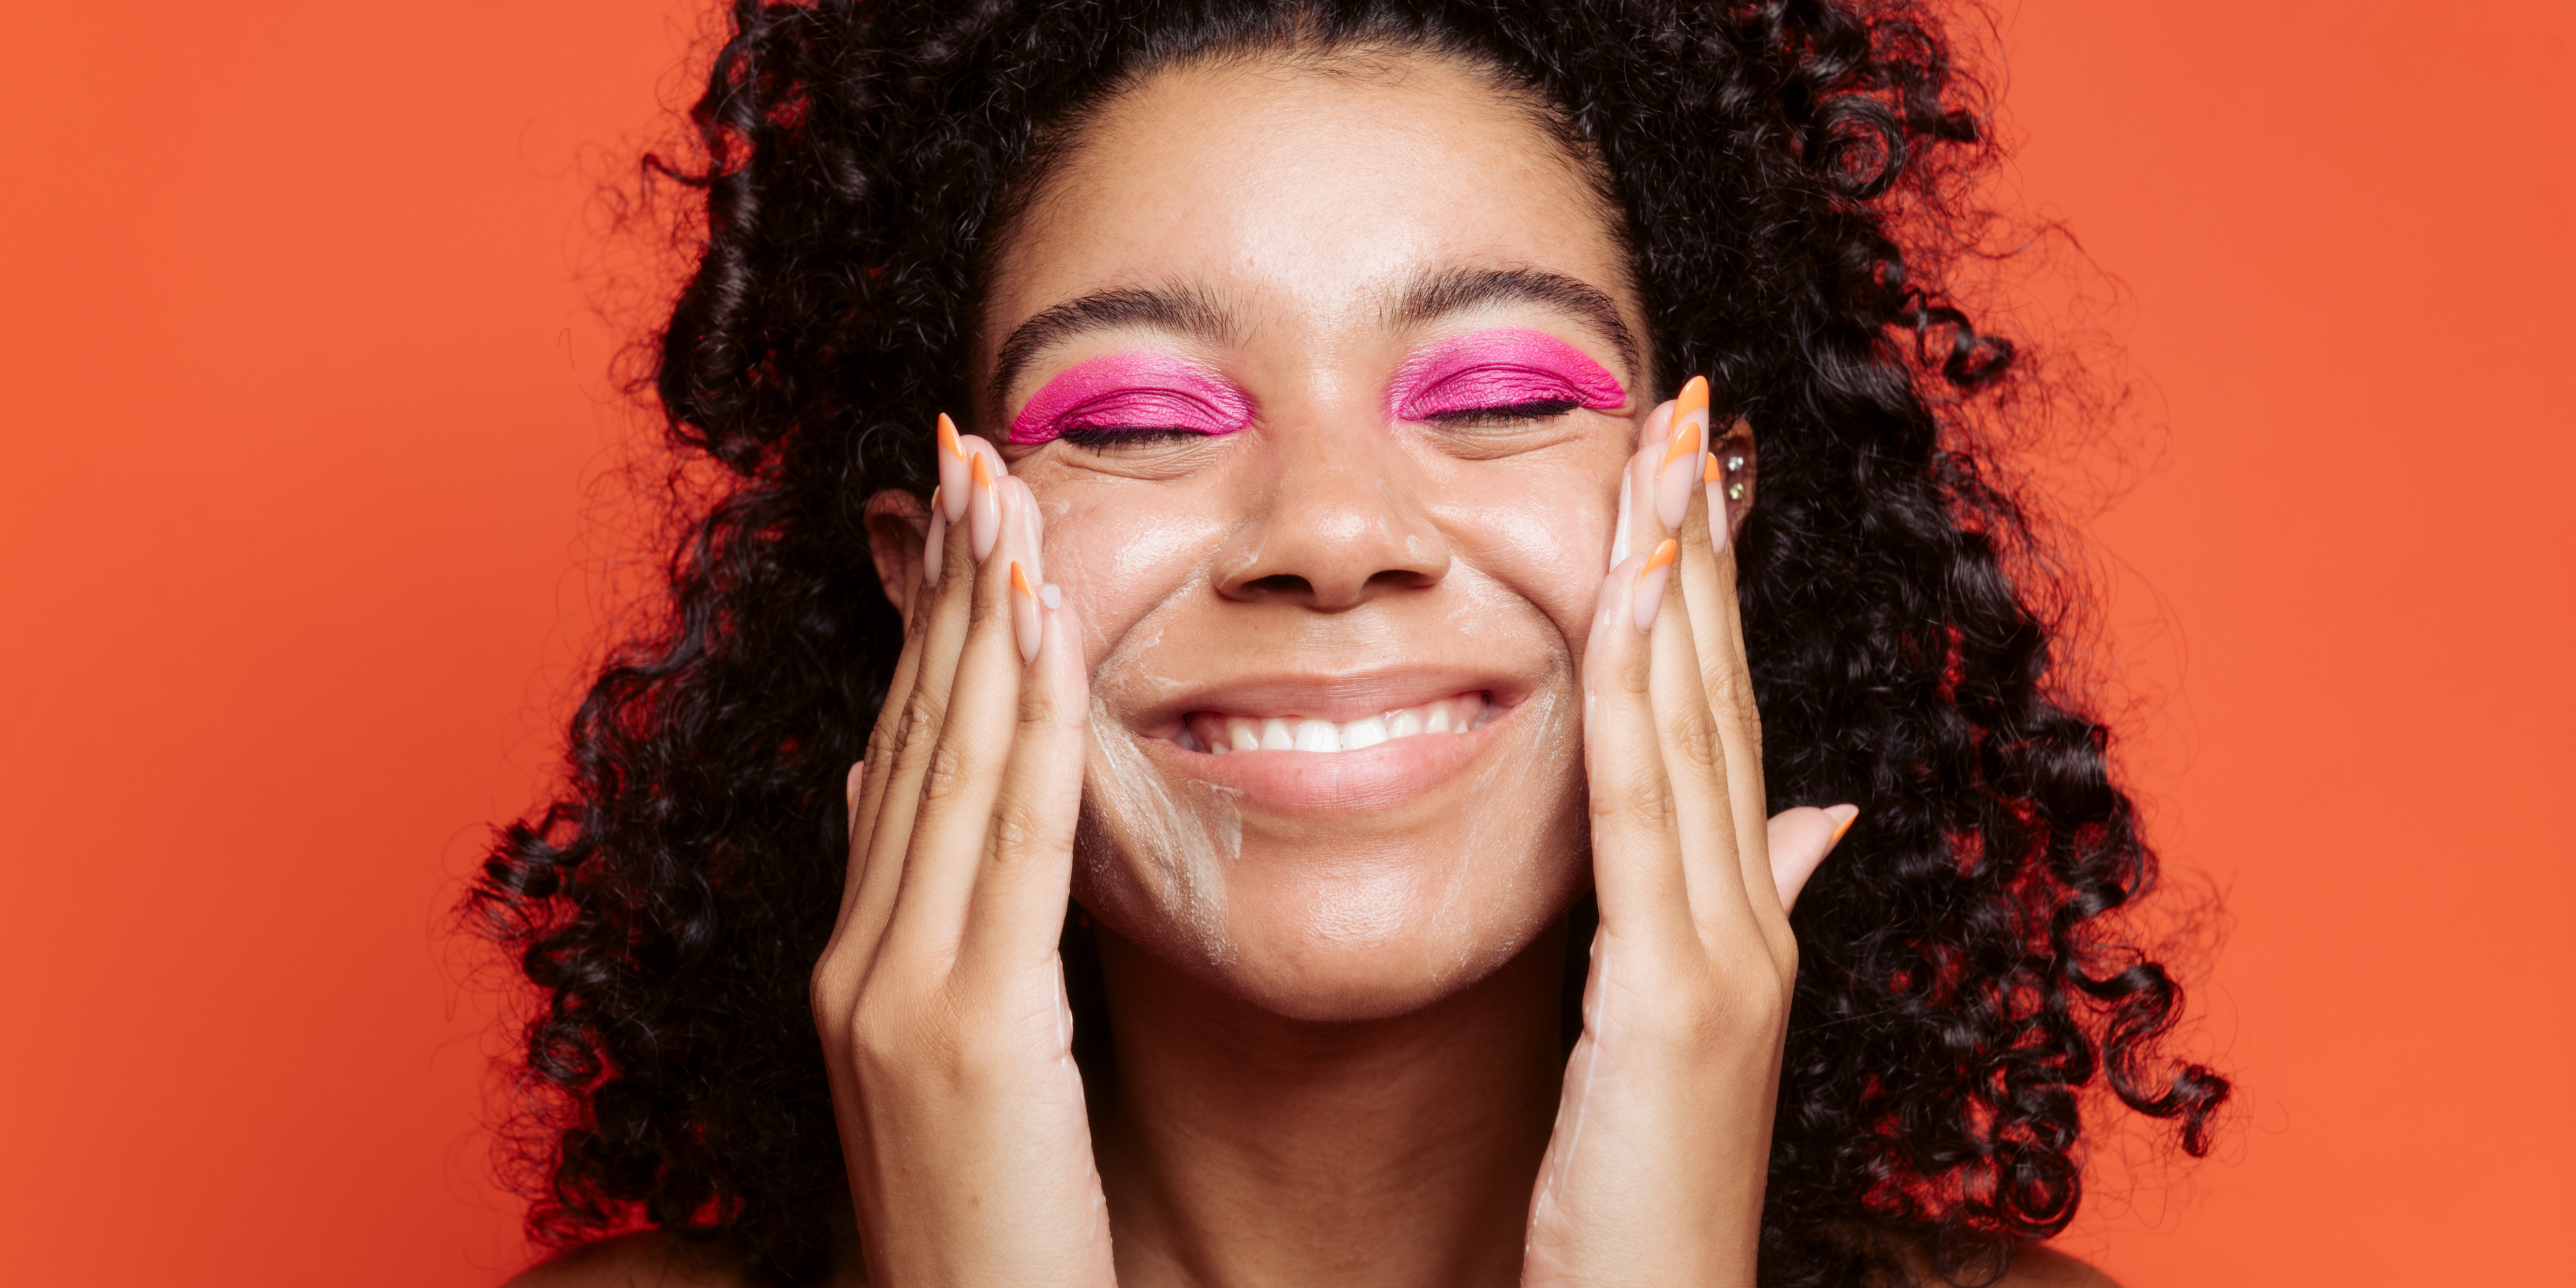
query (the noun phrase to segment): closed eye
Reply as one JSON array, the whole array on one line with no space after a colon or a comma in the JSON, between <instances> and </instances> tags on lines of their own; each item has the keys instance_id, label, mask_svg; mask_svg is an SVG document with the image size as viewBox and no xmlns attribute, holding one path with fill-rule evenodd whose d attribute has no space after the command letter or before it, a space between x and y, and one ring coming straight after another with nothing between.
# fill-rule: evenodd
<instances>
[{"instance_id":1,"label":"closed eye","mask_svg":"<svg viewBox=\"0 0 2576 1288\"><path fill-rule=\"evenodd\" d=\"M1570 398L1532 400L1492 406L1457 408L1431 412L1421 417L1427 422L1453 428L1469 428L1503 426L1557 417L1574 411L1583 404Z\"/></svg>"},{"instance_id":2,"label":"closed eye","mask_svg":"<svg viewBox=\"0 0 2576 1288\"><path fill-rule=\"evenodd\" d=\"M1112 452L1211 436L1201 430L1177 427L1123 426L1090 426L1063 429L1056 436L1056 440L1097 452Z\"/></svg>"}]
</instances>

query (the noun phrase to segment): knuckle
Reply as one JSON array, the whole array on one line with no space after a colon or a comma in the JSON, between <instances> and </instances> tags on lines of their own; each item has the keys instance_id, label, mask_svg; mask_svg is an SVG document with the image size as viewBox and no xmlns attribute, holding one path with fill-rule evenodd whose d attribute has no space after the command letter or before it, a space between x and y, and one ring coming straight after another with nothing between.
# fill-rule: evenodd
<instances>
[{"instance_id":1,"label":"knuckle","mask_svg":"<svg viewBox=\"0 0 2576 1288\"><path fill-rule=\"evenodd\" d=\"M1666 735L1671 750L1682 765L1693 770L1714 771L1722 767L1724 760L1720 723L1715 713L1705 705L1692 704L1669 720Z\"/></svg>"},{"instance_id":2,"label":"knuckle","mask_svg":"<svg viewBox=\"0 0 2576 1288\"><path fill-rule=\"evenodd\" d=\"M846 1042L863 1069L878 1070L903 1066L923 1047L919 1009L913 998L876 980L861 988L853 1004L846 1008L847 1019Z\"/></svg>"},{"instance_id":3,"label":"knuckle","mask_svg":"<svg viewBox=\"0 0 2576 1288\"><path fill-rule=\"evenodd\" d=\"M1028 818L1024 807L1014 803L997 810L989 828L994 857L1005 860L1034 846L1039 839L1039 831Z\"/></svg>"},{"instance_id":4,"label":"knuckle","mask_svg":"<svg viewBox=\"0 0 2576 1288\"><path fill-rule=\"evenodd\" d=\"M924 803L947 801L961 795L969 785L970 775L965 756L957 746L943 742L932 749L924 771L922 790Z\"/></svg>"},{"instance_id":5,"label":"knuckle","mask_svg":"<svg viewBox=\"0 0 2576 1288\"><path fill-rule=\"evenodd\" d=\"M941 703L935 698L917 689L904 703L894 731L891 735L893 753L899 756L911 749L929 745L943 721L944 711Z\"/></svg>"},{"instance_id":6,"label":"knuckle","mask_svg":"<svg viewBox=\"0 0 2576 1288\"><path fill-rule=\"evenodd\" d=\"M1672 802L1667 788L1659 775L1638 773L1623 776L1628 780L1621 786L1607 791L1597 789L1591 794L1590 809L1595 821L1606 823L1632 823L1655 829L1664 826L1673 816Z\"/></svg>"}]
</instances>

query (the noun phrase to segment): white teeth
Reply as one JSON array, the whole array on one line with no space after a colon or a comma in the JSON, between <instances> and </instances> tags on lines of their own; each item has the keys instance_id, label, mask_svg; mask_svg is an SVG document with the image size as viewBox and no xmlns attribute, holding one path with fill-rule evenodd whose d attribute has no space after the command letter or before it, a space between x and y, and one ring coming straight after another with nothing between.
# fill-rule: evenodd
<instances>
[{"instance_id":1,"label":"white teeth","mask_svg":"<svg viewBox=\"0 0 2576 1288\"><path fill-rule=\"evenodd\" d=\"M1259 750L1319 753L1359 750L1393 740L1435 733L1465 733L1480 726L1491 705L1482 693L1473 693L1364 717L1340 724L1316 718L1218 716L1212 713L1191 713L1175 740L1181 747L1220 755Z\"/></svg>"},{"instance_id":2,"label":"white teeth","mask_svg":"<svg viewBox=\"0 0 2576 1288\"><path fill-rule=\"evenodd\" d=\"M1359 750L1388 740L1388 730L1380 718L1372 716L1348 723L1341 730L1341 745L1343 750Z\"/></svg>"}]
</instances>

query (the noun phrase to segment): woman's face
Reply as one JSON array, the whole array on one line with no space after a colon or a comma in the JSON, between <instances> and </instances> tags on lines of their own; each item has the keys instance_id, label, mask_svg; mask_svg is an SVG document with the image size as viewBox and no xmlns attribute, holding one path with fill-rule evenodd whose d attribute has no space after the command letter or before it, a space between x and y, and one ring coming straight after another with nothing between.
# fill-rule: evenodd
<instances>
[{"instance_id":1,"label":"woman's face","mask_svg":"<svg viewBox=\"0 0 2576 1288\"><path fill-rule=\"evenodd\" d=\"M1045 571L1078 612L1094 677L1093 741L1075 894L1098 918L1160 958L1264 1007L1302 1019L1362 1019L1411 1011L1476 981L1528 946L1580 888L1586 853L1577 666L1609 545L1621 471L1649 402L1642 317L1614 234L1584 175L1520 105L1453 63L1413 58L1328 67L1207 66L1166 73L1108 105L1053 174L996 266L979 372L993 399L975 418L1042 502Z\"/></svg>"}]
</instances>

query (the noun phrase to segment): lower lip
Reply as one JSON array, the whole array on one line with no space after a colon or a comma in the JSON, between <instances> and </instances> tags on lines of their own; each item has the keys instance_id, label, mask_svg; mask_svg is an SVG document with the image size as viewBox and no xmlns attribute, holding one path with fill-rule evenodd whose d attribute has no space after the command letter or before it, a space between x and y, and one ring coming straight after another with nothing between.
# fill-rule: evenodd
<instances>
[{"instance_id":1,"label":"lower lip","mask_svg":"<svg viewBox=\"0 0 2576 1288\"><path fill-rule=\"evenodd\" d=\"M1419 734L1344 752L1250 751L1218 755L1188 750L1167 739L1141 738L1148 760L1165 772L1204 781L1235 794L1244 805L1280 810L1309 811L1366 810L1398 806L1427 793L1452 778L1486 751L1518 708L1497 705L1479 726L1464 733Z\"/></svg>"}]
</instances>

